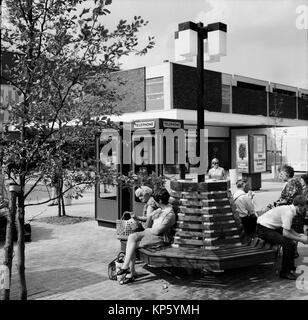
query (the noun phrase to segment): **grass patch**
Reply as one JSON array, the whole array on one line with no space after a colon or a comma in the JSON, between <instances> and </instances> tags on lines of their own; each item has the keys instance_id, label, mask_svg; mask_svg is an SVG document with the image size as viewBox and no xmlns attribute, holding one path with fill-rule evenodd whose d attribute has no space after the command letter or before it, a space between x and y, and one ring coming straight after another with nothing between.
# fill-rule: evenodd
<instances>
[{"instance_id":1,"label":"grass patch","mask_svg":"<svg viewBox=\"0 0 308 320\"><path fill-rule=\"evenodd\" d=\"M36 221L41 222L52 224L61 225L66 225L84 222L86 222L94 219L95 218L84 217L72 216L66 215L64 216L59 217L57 216L45 217L43 218L35 219Z\"/></svg>"}]
</instances>

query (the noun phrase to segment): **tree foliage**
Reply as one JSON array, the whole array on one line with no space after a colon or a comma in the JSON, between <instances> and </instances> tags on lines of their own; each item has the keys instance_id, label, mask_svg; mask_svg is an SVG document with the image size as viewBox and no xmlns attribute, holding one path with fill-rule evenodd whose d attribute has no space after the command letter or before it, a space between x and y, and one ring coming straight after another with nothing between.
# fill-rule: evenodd
<instances>
[{"instance_id":1,"label":"tree foliage","mask_svg":"<svg viewBox=\"0 0 308 320\"><path fill-rule=\"evenodd\" d=\"M18 191L18 220L21 227L24 220L25 200L39 182L51 183L54 176L58 175L69 183L68 188L93 183L98 174L95 163L89 163L89 154L94 147L94 138L103 128L113 126L107 116L112 114L117 100L120 99L115 89L108 87L112 71L119 70L119 58L131 53L142 55L154 46L154 39L150 36L146 45L140 48L138 42L138 32L149 23L138 16L133 17L132 21L120 20L114 30L109 30L103 25L104 17L111 13L108 8L112 0L5 0L3 5L7 13L7 23L2 23L1 42L1 51L14 51L14 65L3 69L2 79L16 88L22 97L21 101L10 106L9 128L18 133L18 138L9 141L4 133L1 142L1 161L2 167L8 178L12 180ZM22 283L21 298L26 298L26 294L23 261L19 268ZM21 243L19 256L22 261L25 247ZM19 240L23 242L23 231L20 227ZM8 241L5 248L11 247L12 243ZM30 189L24 188L31 180ZM97 117L104 114L104 118ZM109 174L105 169L104 174ZM9 266L10 262L4 261Z\"/></svg>"},{"instance_id":2,"label":"tree foliage","mask_svg":"<svg viewBox=\"0 0 308 320\"><path fill-rule=\"evenodd\" d=\"M23 185L28 177L37 181L51 177L58 168L69 169L70 173L77 171L76 176L71 176L69 180L81 182L82 178L76 164L76 157L66 145L75 146L80 161L87 152L95 135L103 127L111 125L107 118L102 121L93 116L112 114L116 101L120 98L115 90L108 87L111 72L119 68L119 58L130 53L144 54L154 45L153 38L149 38L148 44L143 48L138 48L138 31L149 22L136 15L131 23L121 19L113 31L106 29L102 22L104 16L111 13L107 8L111 1L101 0L88 1L82 0L6 0L5 4L7 9L9 22L4 28L1 36L2 50L15 50L15 66L6 72L5 80L17 88L23 98L21 102L13 106L10 112L10 125L20 133L20 139L3 145L4 149L3 163L10 178ZM68 170L62 170L64 175ZM82 148L85 152L78 152Z\"/></svg>"}]
</instances>

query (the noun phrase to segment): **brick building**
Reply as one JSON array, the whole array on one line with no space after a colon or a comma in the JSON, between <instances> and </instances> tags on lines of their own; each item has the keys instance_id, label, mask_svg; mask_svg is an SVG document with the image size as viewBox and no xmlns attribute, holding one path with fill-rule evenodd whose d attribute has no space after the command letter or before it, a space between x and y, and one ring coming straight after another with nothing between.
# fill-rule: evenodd
<instances>
[{"instance_id":1,"label":"brick building","mask_svg":"<svg viewBox=\"0 0 308 320\"><path fill-rule=\"evenodd\" d=\"M208 151L208 158L218 157L225 168L235 167L234 155L232 150L234 143L234 135L240 133L264 133L268 135L268 159L272 158L271 154L272 144L270 132L270 128L276 125L282 127L308 126L308 90L262 80L250 78L208 70L204 70L205 100L204 110L205 114L205 127L208 131L209 138ZM162 118L183 120L185 129L196 129L197 107L197 70L193 67L169 62L165 62L161 65L114 72L113 76L119 78L123 84L113 83L117 91L122 96L122 100L118 101L117 108L122 114L111 118L116 121L127 121ZM21 101L22 97L17 91L6 79L5 65L14 66L14 54L10 52L1 52L1 103L0 114L1 126L8 118L9 105ZM270 168L270 161L267 168Z\"/></svg>"},{"instance_id":2,"label":"brick building","mask_svg":"<svg viewBox=\"0 0 308 320\"><path fill-rule=\"evenodd\" d=\"M209 138L208 151L208 158L218 157L225 168L235 167L235 161L233 153L234 135L240 133L264 133L269 134L269 129L275 125L285 127L308 126L308 90L276 83L271 83L267 81L213 71L204 70L205 84L205 103L204 108L205 127L208 131ZM118 117L113 117L113 120L128 121L147 119L163 118L184 120L184 126L187 130L196 128L197 109L197 72L196 68L169 62L165 62L161 65L116 72L114 76L118 77L126 84L117 88L123 96L122 101L117 105L123 114ZM268 153L271 153L271 141L268 141Z\"/></svg>"}]
</instances>

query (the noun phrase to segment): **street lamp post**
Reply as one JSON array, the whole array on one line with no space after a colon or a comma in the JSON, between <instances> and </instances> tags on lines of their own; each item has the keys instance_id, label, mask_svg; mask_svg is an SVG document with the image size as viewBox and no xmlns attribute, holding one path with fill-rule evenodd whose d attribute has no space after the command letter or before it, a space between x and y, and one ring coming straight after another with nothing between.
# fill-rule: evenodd
<instances>
[{"instance_id":1,"label":"street lamp post","mask_svg":"<svg viewBox=\"0 0 308 320\"><path fill-rule=\"evenodd\" d=\"M182 62L192 61L194 56L196 56L198 86L197 105L197 124L196 147L196 156L200 159L203 148L204 141L204 137L201 137L201 133L204 128L204 113L205 99L204 76L204 61L211 62L215 62L220 61L220 57L226 55L226 38L227 26L221 22L209 24L204 26L202 22L196 23L189 21L178 25L178 30L175 34L175 60ZM204 182L204 174L198 172L198 182Z\"/></svg>"}]
</instances>

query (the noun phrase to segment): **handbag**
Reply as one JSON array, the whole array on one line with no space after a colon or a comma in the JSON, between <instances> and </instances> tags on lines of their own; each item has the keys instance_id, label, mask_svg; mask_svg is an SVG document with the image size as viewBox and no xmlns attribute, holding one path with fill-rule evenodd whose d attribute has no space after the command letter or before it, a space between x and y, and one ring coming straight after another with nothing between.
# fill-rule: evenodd
<instances>
[{"instance_id":1,"label":"handbag","mask_svg":"<svg viewBox=\"0 0 308 320\"><path fill-rule=\"evenodd\" d=\"M131 218L130 213L131 212L125 211L121 219L116 220L116 228L117 238L121 240L127 240L128 236L131 234L140 230L140 225L135 219Z\"/></svg>"},{"instance_id":2,"label":"handbag","mask_svg":"<svg viewBox=\"0 0 308 320\"><path fill-rule=\"evenodd\" d=\"M118 256L108 264L108 276L110 280L117 280L117 273L120 269L124 262L125 254L126 253L122 252L123 251L119 252Z\"/></svg>"}]
</instances>

